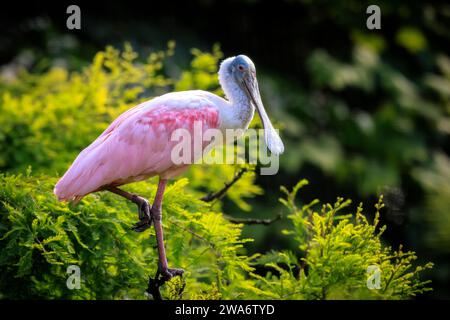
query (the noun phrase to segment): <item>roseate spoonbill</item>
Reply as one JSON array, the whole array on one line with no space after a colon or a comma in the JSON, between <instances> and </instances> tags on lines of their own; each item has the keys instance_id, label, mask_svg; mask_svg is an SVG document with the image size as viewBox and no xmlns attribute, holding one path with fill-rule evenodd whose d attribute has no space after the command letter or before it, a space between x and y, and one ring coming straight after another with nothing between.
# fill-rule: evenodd
<instances>
[{"instance_id":1,"label":"roseate spoonbill","mask_svg":"<svg viewBox=\"0 0 450 320\"><path fill-rule=\"evenodd\" d=\"M157 240L159 257L158 273L167 280L184 272L180 269L172 269L168 267L163 240L162 215L162 203L164 191L168 180L187 170L188 164L175 165L171 159L171 150L174 145L170 135L177 129L182 128L192 131L194 121L201 121L204 130L209 128L226 129L246 129L254 115L255 106L262 121L266 145L276 156L284 151L283 143L272 125L261 100L254 63L246 56L240 55L226 59L221 63L219 71L219 81L228 100L208 92L198 90L168 93L143 103L123 113L90 145L81 152L68 170L55 186L54 192L60 201L78 201L87 194L98 191L107 190L134 202L138 206L139 222L132 227L139 233L150 227L153 221ZM156 175L160 177L155 198L152 205L144 198L117 188L125 184L146 179Z\"/></svg>"}]
</instances>

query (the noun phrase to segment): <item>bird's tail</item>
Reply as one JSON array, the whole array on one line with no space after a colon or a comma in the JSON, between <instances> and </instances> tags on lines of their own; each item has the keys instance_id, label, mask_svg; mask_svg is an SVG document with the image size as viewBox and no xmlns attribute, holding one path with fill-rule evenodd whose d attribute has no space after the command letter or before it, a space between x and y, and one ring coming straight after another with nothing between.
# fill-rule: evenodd
<instances>
[{"instance_id":1,"label":"bird's tail","mask_svg":"<svg viewBox=\"0 0 450 320\"><path fill-rule=\"evenodd\" d=\"M77 203L85 196L83 195L77 195L72 192L71 191L67 183L67 179L65 179L66 175L65 175L58 181L53 190L53 192L59 201L64 202L72 202Z\"/></svg>"},{"instance_id":2,"label":"bird's tail","mask_svg":"<svg viewBox=\"0 0 450 320\"><path fill-rule=\"evenodd\" d=\"M87 171L83 164L81 160L78 156L70 167L60 179L56 184L53 191L59 201L75 202L76 203L80 201L87 193L84 187L88 186Z\"/></svg>"}]
</instances>

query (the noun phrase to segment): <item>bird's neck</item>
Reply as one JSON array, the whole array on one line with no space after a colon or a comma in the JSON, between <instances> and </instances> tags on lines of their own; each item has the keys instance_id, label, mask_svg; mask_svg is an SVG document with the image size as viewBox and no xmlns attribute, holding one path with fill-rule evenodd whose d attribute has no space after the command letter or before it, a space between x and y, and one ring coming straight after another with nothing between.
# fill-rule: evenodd
<instances>
[{"instance_id":1,"label":"bird's neck","mask_svg":"<svg viewBox=\"0 0 450 320\"><path fill-rule=\"evenodd\" d=\"M251 121L254 115L254 107L249 100L247 96L243 91L231 77L231 74L223 70L220 71L223 71L219 73L219 81L227 99L230 104L227 120L229 121L228 126L235 128L246 129Z\"/></svg>"}]
</instances>

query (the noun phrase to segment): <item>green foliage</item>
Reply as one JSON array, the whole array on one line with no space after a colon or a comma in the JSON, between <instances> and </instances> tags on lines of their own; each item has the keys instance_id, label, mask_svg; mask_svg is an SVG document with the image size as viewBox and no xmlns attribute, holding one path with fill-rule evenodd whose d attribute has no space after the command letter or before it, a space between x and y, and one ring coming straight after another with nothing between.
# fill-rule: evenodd
<instances>
[{"instance_id":1,"label":"green foliage","mask_svg":"<svg viewBox=\"0 0 450 320\"><path fill-rule=\"evenodd\" d=\"M31 163L36 170L58 171L63 172L78 153L100 134L115 117L148 97L153 93L158 94L164 92L171 80L164 78L162 61L172 54L173 44L169 44L169 50L151 54L144 63L136 62L136 53L127 44L122 52L110 47L95 56L92 63L81 72L68 72L65 68L55 67L41 74L31 74L23 70L18 79L10 83L0 83L0 111L3 115L0 119L0 169L22 171Z\"/></svg>"},{"instance_id":2,"label":"green foliage","mask_svg":"<svg viewBox=\"0 0 450 320\"><path fill-rule=\"evenodd\" d=\"M119 114L143 101L150 99L154 95L159 95L171 90L205 89L209 90L214 88L218 93L217 66L222 54L216 45L212 54L193 49L192 69L185 70L179 80L169 78L165 73L164 62L172 56L175 45L171 40L166 51L151 53L144 62L140 61L136 52L126 43L122 52L109 46L105 50L96 54L91 64L81 72L70 72L62 68L53 68L41 74L32 74L24 70L17 79L9 83L0 79L0 164L0 170L22 172L31 165L34 171L55 174L62 174L81 150L91 143ZM192 187L204 190L216 190L221 188L224 181L231 180L238 167L234 166L195 166L187 175L194 182ZM238 182L239 189L231 191L227 196L241 208L248 211L250 208L244 199L262 193L262 189L253 184L255 174L250 172Z\"/></svg>"},{"instance_id":3,"label":"green foliage","mask_svg":"<svg viewBox=\"0 0 450 320\"><path fill-rule=\"evenodd\" d=\"M426 211L424 215L425 220L429 223L430 227L426 235L426 242L438 252L450 252L450 216L447 211L450 207L450 187L449 183L450 177L450 160L444 155L439 153L434 156L431 169L416 169L413 174L424 183L426 195Z\"/></svg>"},{"instance_id":4,"label":"green foliage","mask_svg":"<svg viewBox=\"0 0 450 320\"><path fill-rule=\"evenodd\" d=\"M219 85L217 74L217 69L218 63L223 56L219 46L217 44L213 46L213 53L206 53L194 48L191 52L194 57L191 63L191 70L182 72L180 80L176 83L175 88L178 91L202 88L202 89L211 91L217 94L221 92Z\"/></svg>"},{"instance_id":5,"label":"green foliage","mask_svg":"<svg viewBox=\"0 0 450 320\"><path fill-rule=\"evenodd\" d=\"M183 280L174 279L166 286L164 294L171 299L189 298L194 299L304 299L371 298L392 299L407 298L424 291L427 283L417 280L418 273L432 265L411 269L415 255L411 252L391 252L390 248L383 246L380 239L381 230L377 231L377 215L372 225L363 217L361 205L354 216L338 213L350 203L339 198L335 206L325 205L319 214L312 209L317 201L298 209L294 202L295 194L304 181L299 184L282 201L291 211L292 228L284 233L299 241L299 252L274 252L264 255L247 256L242 245L252 239L241 239L242 225L229 223L221 213L213 210L210 205L198 200L185 190L189 180L181 179L168 187L165 195L164 214L167 253L170 264L188 270ZM154 273L157 263L157 253L153 231L137 234L129 228L137 218L135 206L112 194L103 192L87 196L76 206L58 203L51 191L56 179L43 177L28 176L0 175L0 251L0 295L7 298L142 299L149 275ZM366 288L366 268L373 263L382 269L382 291L371 291ZM81 290L69 290L66 286L66 268L72 264L80 266L82 278ZM131 191L154 196L154 184L139 183L131 186ZM264 275L255 273L258 265L270 270ZM297 257L298 253L305 254L300 263ZM379 202L377 209L383 207Z\"/></svg>"},{"instance_id":6,"label":"green foliage","mask_svg":"<svg viewBox=\"0 0 450 320\"><path fill-rule=\"evenodd\" d=\"M2 253L0 261L1 278L0 291L2 296L12 298L80 298L85 299L144 298L148 276L156 271L157 253L153 231L140 234L134 232L129 228L137 219L136 207L116 196L106 192L88 196L75 206L57 202L51 191L55 182L53 178L25 176L1 175L0 180L0 227L1 233L0 248ZM230 223L219 213L212 210L209 205L196 199L184 191L188 180L182 179L168 187L165 196L164 209L167 253L170 264L187 269L184 298L211 297L236 298L239 293L238 287L243 280L245 272L253 270L248 263L254 258L238 254L248 239L240 239L241 226ZM66 269L71 263L81 267L82 281L80 290L69 290L66 286ZM156 190L153 185L141 183L132 186L132 191L147 194L152 198ZM168 294L172 295L177 283L176 279L169 287Z\"/></svg>"},{"instance_id":7,"label":"green foliage","mask_svg":"<svg viewBox=\"0 0 450 320\"><path fill-rule=\"evenodd\" d=\"M282 299L404 299L429 290L427 286L430 281L422 281L417 277L421 271L432 267L431 263L413 269L412 264L416 257L413 251L403 252L401 247L396 251L383 245L380 237L386 227L378 228L380 210L383 206L382 197L376 205L376 214L372 224L362 213L362 204L359 205L355 213L348 213L348 207L352 202L339 197L335 204L322 205L319 211L315 209L320 201L316 200L299 208L295 202L298 190L308 182L302 179L290 192L282 186L282 190L286 195L286 199L280 199L290 211L289 219L293 222L293 229L284 230L284 234L291 236L298 242L298 252L273 252L259 258L259 263L271 270L264 277L253 274L260 286L260 292L265 294L267 298ZM367 270L370 265L380 268L381 274L381 287L379 290L367 288ZM298 255L302 256L299 263Z\"/></svg>"},{"instance_id":8,"label":"green foliage","mask_svg":"<svg viewBox=\"0 0 450 320\"><path fill-rule=\"evenodd\" d=\"M438 72L427 71L415 78L405 74L395 66L386 61L373 43L377 38L363 36L355 32L355 43L352 55L347 61L336 58L324 50L316 49L306 62L311 88L305 92L294 90L289 84L281 83L272 88L280 98L273 100L272 107L287 108L285 113L297 116L298 124L286 115L286 134L297 138L287 142L287 150L296 150L287 153L282 166L291 172L296 172L305 163L315 166L328 175L332 175L341 185L353 185L355 190L362 195L373 195L383 186L399 187L405 178L414 179L412 171L416 169L432 170L430 163L434 155L441 152L449 133L450 114L448 94L449 76L449 58L444 55L435 55L430 63ZM424 37L416 30L406 29L400 32L400 39L414 37ZM415 44L408 40L402 40L412 46L422 46L421 39ZM423 180L414 180L418 185L423 186Z\"/></svg>"},{"instance_id":9,"label":"green foliage","mask_svg":"<svg viewBox=\"0 0 450 320\"><path fill-rule=\"evenodd\" d=\"M92 197L83 201L81 205L72 210L67 205L56 201L50 192L56 180L43 177L6 176L2 175L0 197L1 256L0 267L1 271L1 296L13 298L80 298L87 299L124 297L143 290L143 284L138 281L149 270L145 268L152 259L151 244L148 237L139 236L129 232L129 225L132 220L131 210L124 203L112 198L105 202L97 201L98 197ZM69 291L66 286L66 268L72 264L80 266L83 278L81 290Z\"/></svg>"},{"instance_id":10,"label":"green foliage","mask_svg":"<svg viewBox=\"0 0 450 320\"><path fill-rule=\"evenodd\" d=\"M102 192L87 196L77 206L57 202L52 192L56 179L67 168L78 152L96 138L118 114L140 102L170 90L205 89L220 93L216 73L221 53L217 45L211 54L194 49L191 64L178 78L168 76L164 66L173 54L174 43L170 42L166 51L152 53L142 62L128 44L122 52L110 47L96 55L92 63L80 72L70 72L63 68L52 68L41 73L22 72L13 81L0 80L0 168L10 173L0 175L0 296L10 298L143 299L148 277L155 272L157 260L153 230L138 235L129 229L137 219L136 207L113 194ZM247 255L244 245L253 239L241 238L243 225L230 223L224 216L220 200L210 205L199 200L202 195L219 189L236 174L243 165L195 165L179 180L169 186L166 192L163 211L169 264L188 270L183 280L174 279L165 286L163 295L172 299L243 299L290 298L294 299L373 298L390 299L407 298L426 290L426 282L417 281L417 273L430 264L412 270L413 252L393 251L382 244L376 223L371 224L363 217L360 207L354 216L339 214L349 204L340 200L333 206L327 205L319 212L314 211L315 202L299 209L294 204L295 196L303 181L282 202L291 210L290 219L294 226L284 233L299 243L298 251ZM262 188L255 184L255 173L250 170L227 193L227 198L243 210L252 211L247 199L263 193ZM342 169L339 151L333 159L323 155L325 149L340 150L339 143L330 135L322 135L319 144L310 142L305 154L328 170ZM367 91L371 88L370 71L362 67L338 72L333 83L335 89L360 82ZM380 265L383 277L381 291L369 291L366 287L366 269L369 263ZM66 286L66 268L73 263L81 267L82 281L81 290L69 290ZM155 192L155 179L149 182L130 185L127 189L152 200ZM329 65L340 68L340 64L323 53L318 59L328 59ZM441 88L441 79L429 78L430 85ZM32 164L33 172L22 174Z\"/></svg>"}]
</instances>

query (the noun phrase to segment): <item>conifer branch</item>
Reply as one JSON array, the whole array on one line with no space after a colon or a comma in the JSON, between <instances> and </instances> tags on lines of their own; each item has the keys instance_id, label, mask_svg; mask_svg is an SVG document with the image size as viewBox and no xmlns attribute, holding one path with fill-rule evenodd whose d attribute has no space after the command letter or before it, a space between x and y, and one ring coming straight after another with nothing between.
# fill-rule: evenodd
<instances>
[{"instance_id":1,"label":"conifer branch","mask_svg":"<svg viewBox=\"0 0 450 320\"><path fill-rule=\"evenodd\" d=\"M228 216L225 216L226 219L232 223L238 224L253 225L258 225L256 224L265 225L269 225L281 219L283 215L282 215L281 211L277 216L271 219L254 219L236 218Z\"/></svg>"},{"instance_id":2,"label":"conifer branch","mask_svg":"<svg viewBox=\"0 0 450 320\"><path fill-rule=\"evenodd\" d=\"M243 175L244 173L248 171L248 169L246 168L242 168L235 176L230 182L226 183L225 184L223 188L218 191L214 193L211 193L201 198L202 201L206 202L210 202L217 199L222 199L230 187L236 183Z\"/></svg>"}]
</instances>

